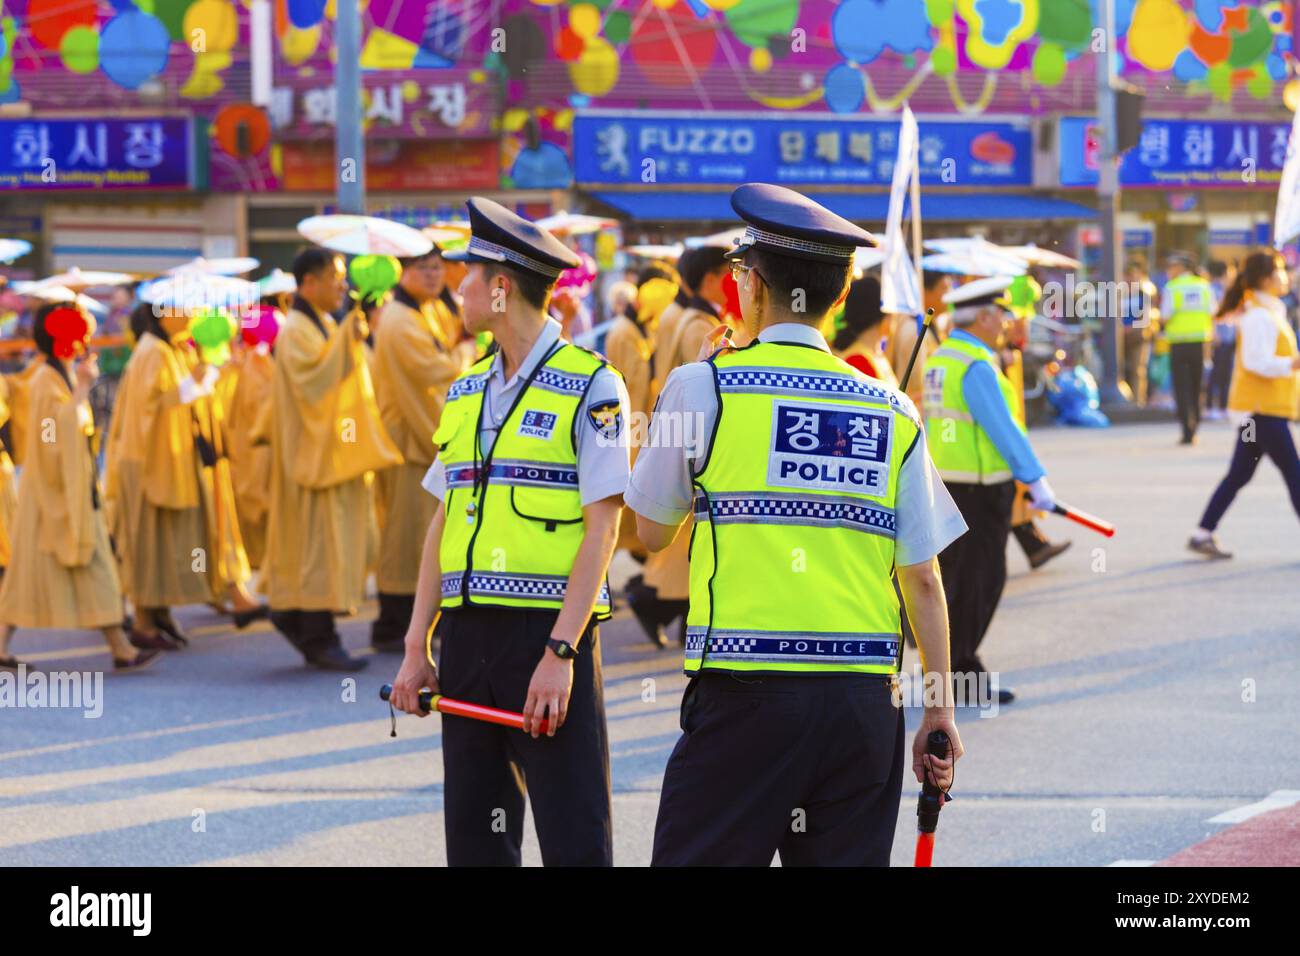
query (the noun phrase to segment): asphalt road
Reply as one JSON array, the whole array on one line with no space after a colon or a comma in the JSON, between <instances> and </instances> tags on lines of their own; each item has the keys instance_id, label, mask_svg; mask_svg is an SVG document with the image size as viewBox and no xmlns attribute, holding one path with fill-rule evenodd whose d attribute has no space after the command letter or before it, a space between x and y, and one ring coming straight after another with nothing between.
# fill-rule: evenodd
<instances>
[{"instance_id":1,"label":"asphalt road","mask_svg":"<svg viewBox=\"0 0 1300 956\"><path fill-rule=\"evenodd\" d=\"M1209 819L1280 790L1300 790L1300 767L1291 755L1291 737L1300 720L1300 617L1295 606L1300 530L1278 474L1265 462L1220 529L1236 559L1212 564L1184 551L1185 540L1227 462L1232 438L1228 425L1206 425L1198 447L1178 447L1173 423L1094 431L1046 429L1032 435L1061 498L1114 521L1120 533L1109 541L1057 518L1046 519L1050 536L1073 538L1075 547L1044 569L1031 573L1013 541L1009 549L1012 578L982 654L1019 699L1003 709L962 711L959 723L967 755L959 764L954 800L942 813L935 865L1094 865L1165 859L1228 827ZM439 718L400 717L395 740L376 689L395 674L397 658L380 655L355 681L303 669L290 647L264 624L238 633L207 608L187 608L177 615L199 640L145 673L104 677L102 717L87 719L79 709L0 709L0 865L294 865L439 865L444 863ZM676 737L682 679L679 653L652 649L625 610L603 629L606 690L612 745L617 864L648 863L662 769ZM108 657L97 634L26 632L15 637L13 652L45 671L105 667ZM895 865L911 864L916 783L906 780L893 855ZM364 648L373 607L340 625L349 648ZM541 862L530 828L525 844L525 862ZM618 562L613 580L627 576L631 564Z\"/></svg>"}]
</instances>

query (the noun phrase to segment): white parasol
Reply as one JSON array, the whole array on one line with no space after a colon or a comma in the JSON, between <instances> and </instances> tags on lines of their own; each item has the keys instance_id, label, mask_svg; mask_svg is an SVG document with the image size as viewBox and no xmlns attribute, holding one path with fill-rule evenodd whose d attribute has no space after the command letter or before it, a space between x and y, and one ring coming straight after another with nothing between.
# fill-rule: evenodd
<instances>
[{"instance_id":1,"label":"white parasol","mask_svg":"<svg viewBox=\"0 0 1300 956\"><path fill-rule=\"evenodd\" d=\"M166 271L168 275L187 274L195 274L229 276L243 275L257 268L260 264L258 259L251 257L239 257L206 259L201 256Z\"/></svg>"},{"instance_id":2,"label":"white parasol","mask_svg":"<svg viewBox=\"0 0 1300 956\"><path fill-rule=\"evenodd\" d=\"M24 240L16 239L0 239L0 262L10 263L30 252L32 247L30 243Z\"/></svg>"},{"instance_id":3,"label":"white parasol","mask_svg":"<svg viewBox=\"0 0 1300 956\"><path fill-rule=\"evenodd\" d=\"M608 218L562 211L535 221L536 225L558 235L580 235L619 227L618 221Z\"/></svg>"},{"instance_id":4,"label":"white parasol","mask_svg":"<svg viewBox=\"0 0 1300 956\"><path fill-rule=\"evenodd\" d=\"M311 216L298 224L298 232L308 240L331 250L351 255L390 255L401 258L407 258L426 255L432 250L432 240L418 230L406 225L377 217L341 214Z\"/></svg>"},{"instance_id":5,"label":"white parasol","mask_svg":"<svg viewBox=\"0 0 1300 956\"><path fill-rule=\"evenodd\" d=\"M261 296L268 296L296 292L297 286L293 275L275 267L267 276L257 281Z\"/></svg>"},{"instance_id":6,"label":"white parasol","mask_svg":"<svg viewBox=\"0 0 1300 956\"><path fill-rule=\"evenodd\" d=\"M226 276L185 273L152 281L141 286L138 297L144 302L169 308L190 311L205 309L227 308L239 310L250 308L258 303L262 295L257 283Z\"/></svg>"}]
</instances>

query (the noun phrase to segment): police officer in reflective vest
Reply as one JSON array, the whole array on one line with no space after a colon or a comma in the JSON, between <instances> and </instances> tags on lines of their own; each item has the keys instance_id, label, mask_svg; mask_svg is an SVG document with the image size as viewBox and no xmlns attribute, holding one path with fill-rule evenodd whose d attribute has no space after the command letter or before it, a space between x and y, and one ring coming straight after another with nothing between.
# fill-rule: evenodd
<instances>
[{"instance_id":1,"label":"police officer in reflective vest","mask_svg":"<svg viewBox=\"0 0 1300 956\"><path fill-rule=\"evenodd\" d=\"M547 232L492 201L476 197L468 201L472 237L465 250L445 254L470 263L462 287L464 323L471 336L490 331L499 347L453 382L434 441L439 450L423 484L440 502L425 539L414 612L392 701L405 712L418 713L418 691L425 686L453 698L525 713L525 732L452 716L443 720L444 814L449 865L520 865L526 785L545 865L610 865L612 853L610 773L597 624L611 613L607 569L614 548L630 461L623 428L628 395L620 377L598 356L562 340L560 326L545 310L560 272L579 264L578 257ZM436 671L426 654L426 638L434 621L442 646Z\"/></svg>"},{"instance_id":2,"label":"police officer in reflective vest","mask_svg":"<svg viewBox=\"0 0 1300 956\"><path fill-rule=\"evenodd\" d=\"M916 409L905 395L863 375L832 354L817 327L847 292L854 247L874 243L868 233L794 191L767 184L748 184L733 192L732 207L749 226L731 257L746 330L757 338L744 349L719 348L721 329L706 341L700 360L670 374L653 415L651 440L639 455L625 500L637 514L638 534L652 552L669 545L687 514L694 514L685 669L690 680L681 705L681 736L666 768L654 839L655 865L767 865L777 853L785 865L888 865L895 831L905 757L904 718L891 693L900 662L900 607L890 575L895 565L927 671L948 672L947 621L935 555L966 529L930 461ZM947 679L938 679L913 746L912 765L920 780L924 762L943 784L953 762L923 757L925 737L941 727L961 754ZM704 436L698 446L669 440L672 435Z\"/></svg>"},{"instance_id":3,"label":"police officer in reflective vest","mask_svg":"<svg viewBox=\"0 0 1300 956\"><path fill-rule=\"evenodd\" d=\"M1170 368L1178 420L1182 431L1180 444L1193 444L1200 421L1202 383L1213 334L1213 318L1217 305L1210 282L1194 272L1195 262L1186 254L1179 253L1172 256L1167 264L1169 278L1163 290L1161 309L1164 320L1164 334L1170 345Z\"/></svg>"},{"instance_id":4,"label":"police officer in reflective vest","mask_svg":"<svg viewBox=\"0 0 1300 956\"><path fill-rule=\"evenodd\" d=\"M1032 508L1050 511L1055 503L1046 475L1028 440L1014 386L1002 372L998 359L1010 323L1009 276L974 280L948 293L943 299L951 306L953 331L927 362L923 392L929 445L936 467L971 531L940 554L951 632L952 670L965 688L963 704L996 690L1000 703L1010 703L1015 695L989 675L977 652L999 603L1007 575L1005 554L1017 481L1027 485Z\"/></svg>"}]
</instances>

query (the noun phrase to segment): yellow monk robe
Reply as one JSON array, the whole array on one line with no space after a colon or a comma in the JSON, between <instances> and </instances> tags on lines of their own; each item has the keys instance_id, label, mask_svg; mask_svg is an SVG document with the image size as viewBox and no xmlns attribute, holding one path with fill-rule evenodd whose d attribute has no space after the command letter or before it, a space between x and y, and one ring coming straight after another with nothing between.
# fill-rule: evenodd
<instances>
[{"instance_id":1,"label":"yellow monk robe","mask_svg":"<svg viewBox=\"0 0 1300 956\"><path fill-rule=\"evenodd\" d=\"M0 436L0 569L7 567L11 557L11 536L17 503L13 460L2 436ZM0 376L0 429L10 422L9 389L6 377Z\"/></svg>"},{"instance_id":2,"label":"yellow monk robe","mask_svg":"<svg viewBox=\"0 0 1300 956\"><path fill-rule=\"evenodd\" d=\"M424 538L438 503L420 484L434 458L433 432L437 429L449 386L473 360L466 350L457 350L445 333L451 311L440 300L420 310L411 307L411 300L395 297L385 304L376 323L373 364L375 393L382 421L405 463L376 471L374 490L380 538L376 570L376 589L383 594L415 594Z\"/></svg>"},{"instance_id":3,"label":"yellow monk robe","mask_svg":"<svg viewBox=\"0 0 1300 956\"><path fill-rule=\"evenodd\" d=\"M215 456L215 464L203 465L200 458L199 489L206 521L210 570L215 578L213 585L219 595L223 595L230 585L246 585L251 575L238 518L230 462L227 449L228 437L222 394L222 377L219 372L213 393L201 396L193 403L192 411L197 432ZM178 347L190 372L199 362L198 350L188 341ZM231 387L230 376L227 372L226 392Z\"/></svg>"},{"instance_id":4,"label":"yellow monk robe","mask_svg":"<svg viewBox=\"0 0 1300 956\"><path fill-rule=\"evenodd\" d=\"M234 376L234 383L226 408L227 441L226 450L229 458L237 518L248 562L253 567L260 567L264 557L271 481L271 450L269 442L269 426L274 362L268 350L260 347L246 350Z\"/></svg>"},{"instance_id":5,"label":"yellow monk robe","mask_svg":"<svg viewBox=\"0 0 1300 956\"><path fill-rule=\"evenodd\" d=\"M14 532L12 562L0 587L0 622L22 628L94 629L119 625L122 620L121 590L102 510L94 506L95 463L89 444L95 428L88 403L74 404L71 389L56 369L42 363L28 381L28 427Z\"/></svg>"},{"instance_id":6,"label":"yellow monk robe","mask_svg":"<svg viewBox=\"0 0 1300 956\"><path fill-rule=\"evenodd\" d=\"M353 611L364 598L368 496L365 473L403 461L380 419L362 341L354 338L355 311L339 324L328 315L319 316L320 326L296 308L288 314L276 341L272 404L272 475L267 548L263 569L270 606L277 610Z\"/></svg>"},{"instance_id":7,"label":"yellow monk robe","mask_svg":"<svg viewBox=\"0 0 1300 956\"><path fill-rule=\"evenodd\" d=\"M37 353L23 370L11 375L5 376L9 389L10 429L12 444L10 455L15 465L22 466L26 447L26 431L30 417L28 412L31 383L35 375L45 363L44 355Z\"/></svg>"},{"instance_id":8,"label":"yellow monk robe","mask_svg":"<svg viewBox=\"0 0 1300 956\"><path fill-rule=\"evenodd\" d=\"M190 368L182 351L152 334L145 334L134 348L120 383L111 426L107 497L112 501L113 527L125 591L137 608L161 608L212 601L220 598L225 586L217 571L220 562L209 531L200 484L201 461L195 447L196 403L183 404L180 384L190 378Z\"/></svg>"},{"instance_id":9,"label":"yellow monk robe","mask_svg":"<svg viewBox=\"0 0 1300 956\"><path fill-rule=\"evenodd\" d=\"M633 463L639 451L638 442L648 439L648 422L660 385L652 374L652 360L655 353L655 339L652 329L633 320L625 315L615 317L606 336L605 353L609 361L623 376L629 393L629 419L627 426L634 441L630 449ZM646 550L637 537L635 515L624 505L616 546L639 556L646 556Z\"/></svg>"}]
</instances>

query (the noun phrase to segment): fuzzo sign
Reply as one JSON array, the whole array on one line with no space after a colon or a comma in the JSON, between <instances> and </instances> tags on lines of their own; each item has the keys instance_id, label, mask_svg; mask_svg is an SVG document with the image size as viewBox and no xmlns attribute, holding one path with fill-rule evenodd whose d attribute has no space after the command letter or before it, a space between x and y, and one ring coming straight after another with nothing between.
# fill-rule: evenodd
<instances>
[{"instance_id":1,"label":"fuzzo sign","mask_svg":"<svg viewBox=\"0 0 1300 956\"><path fill-rule=\"evenodd\" d=\"M781 487L808 488L879 496L885 494L888 486L891 419L888 414L843 407L777 401L773 407L772 440L767 479L768 484Z\"/></svg>"}]
</instances>

